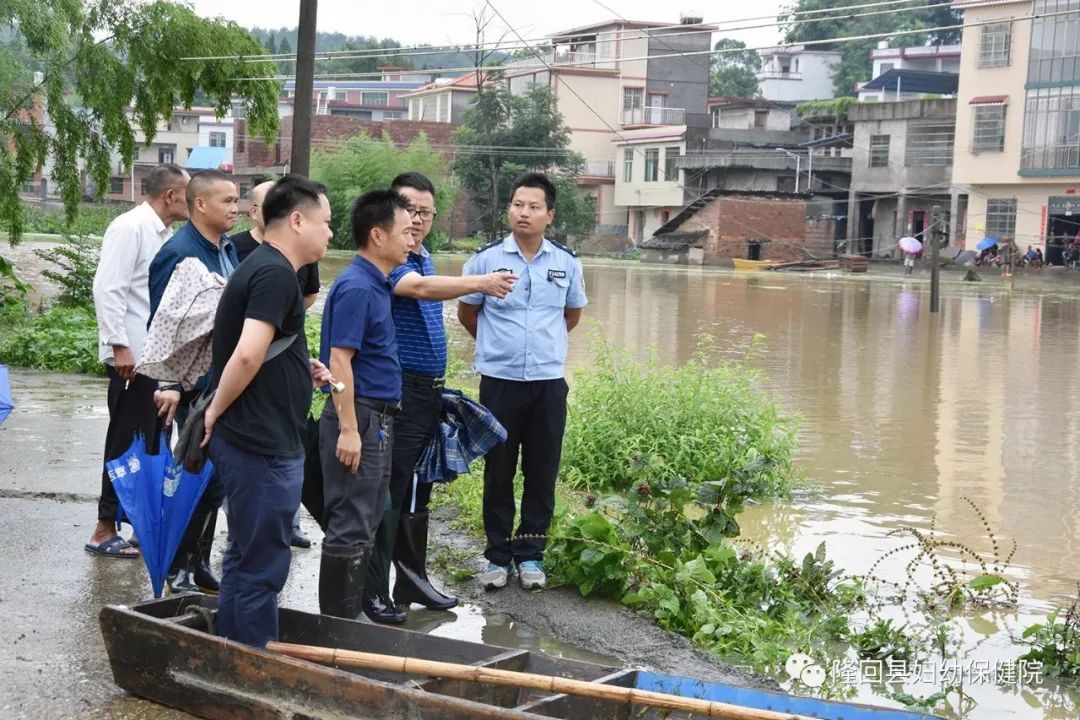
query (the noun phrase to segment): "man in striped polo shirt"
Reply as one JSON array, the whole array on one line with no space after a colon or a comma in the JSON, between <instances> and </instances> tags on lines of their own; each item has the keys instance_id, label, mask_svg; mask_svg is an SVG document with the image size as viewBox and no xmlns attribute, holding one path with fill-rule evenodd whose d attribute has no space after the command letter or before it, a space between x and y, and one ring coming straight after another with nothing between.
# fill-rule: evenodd
<instances>
[{"instance_id":1,"label":"man in striped polo shirt","mask_svg":"<svg viewBox=\"0 0 1080 720\"><path fill-rule=\"evenodd\" d=\"M457 604L456 598L445 595L432 586L425 572L431 485L414 483L414 466L437 430L447 358L447 349L442 302L477 292L503 299L512 289L515 276L500 272L464 277L438 277L423 241L431 231L435 215L435 189L431 181L420 173L405 173L394 179L391 188L409 200L415 244L406 262L388 276L394 293L392 309L403 376L401 410L394 421L389 502L378 533L369 565L362 610L373 622L397 624L405 622L407 605L414 602L431 609L448 610ZM393 594L389 587L389 571L392 560L397 573Z\"/></svg>"}]
</instances>

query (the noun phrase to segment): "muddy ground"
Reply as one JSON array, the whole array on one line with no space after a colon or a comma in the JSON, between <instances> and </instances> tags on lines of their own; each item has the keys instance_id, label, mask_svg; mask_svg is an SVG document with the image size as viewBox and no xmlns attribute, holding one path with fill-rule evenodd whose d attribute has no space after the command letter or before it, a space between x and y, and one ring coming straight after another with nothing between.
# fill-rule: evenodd
<instances>
[{"instance_id":1,"label":"muddy ground","mask_svg":"<svg viewBox=\"0 0 1080 720\"><path fill-rule=\"evenodd\" d=\"M0 617L0 718L113 718L127 720L186 718L190 716L128 696L114 685L96 619L99 608L108 603L128 604L151 597L142 562L95 557L82 549L95 524L103 441L106 429L105 382L98 378L11 370L16 409L0 429ZM473 581L452 588L467 602L452 613L412 612L408 627L448 636L501 645L530 648L581 659L643 667L713 680L744 681L744 676L689 647L688 641L657 629L650 619L609 603L581 598L574 589L560 588L528 594L513 586L496 593L481 593ZM318 546L308 550L295 550L291 576L281 598L282 605L317 612ZM476 541L441 524L432 532L457 550L474 552L475 569L482 565ZM309 517L304 519L305 529L316 539L321 535ZM220 523L215 563L224 543L224 523Z\"/></svg>"}]
</instances>

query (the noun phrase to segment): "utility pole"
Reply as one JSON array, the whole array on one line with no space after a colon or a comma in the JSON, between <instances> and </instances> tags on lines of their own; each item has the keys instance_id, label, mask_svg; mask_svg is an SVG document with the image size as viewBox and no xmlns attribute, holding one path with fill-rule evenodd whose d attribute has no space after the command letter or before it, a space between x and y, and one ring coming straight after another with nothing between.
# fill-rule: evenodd
<instances>
[{"instance_id":1,"label":"utility pole","mask_svg":"<svg viewBox=\"0 0 1080 720\"><path fill-rule=\"evenodd\" d=\"M941 225L943 220L942 209L939 205L933 205L931 213L932 224L931 239L931 286L930 313L938 313L940 306L940 292L939 281L940 265L939 261L940 239L942 234Z\"/></svg>"},{"instance_id":2,"label":"utility pole","mask_svg":"<svg viewBox=\"0 0 1080 720\"><path fill-rule=\"evenodd\" d=\"M307 177L310 171L311 134L314 63L317 11L317 0L300 0L300 11L298 29L292 138L290 166L291 173Z\"/></svg>"}]
</instances>

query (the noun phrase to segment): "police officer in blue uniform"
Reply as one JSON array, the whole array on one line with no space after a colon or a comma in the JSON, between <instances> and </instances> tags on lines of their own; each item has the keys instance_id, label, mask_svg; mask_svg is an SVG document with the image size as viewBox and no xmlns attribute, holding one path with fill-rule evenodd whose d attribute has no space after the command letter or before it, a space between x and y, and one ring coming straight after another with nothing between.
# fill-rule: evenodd
<instances>
[{"instance_id":1,"label":"police officer in blue uniform","mask_svg":"<svg viewBox=\"0 0 1080 720\"><path fill-rule=\"evenodd\" d=\"M542 560L546 536L555 506L555 488L566 418L567 384L563 376L569 332L578 324L586 300L581 263L570 249L544 238L544 230L554 220L556 189L547 177L539 173L526 173L513 182L509 212L512 235L482 248L464 265L463 276L506 271L520 277L505 300L474 294L460 298L457 318L476 340L475 370L481 375L480 400L507 429L507 439L485 457L483 515L487 541L485 556L490 564L479 580L486 590L504 587L515 564L520 585L527 589L542 588L546 581ZM514 533L515 504L513 483L520 455L524 481L520 520Z\"/></svg>"}]
</instances>

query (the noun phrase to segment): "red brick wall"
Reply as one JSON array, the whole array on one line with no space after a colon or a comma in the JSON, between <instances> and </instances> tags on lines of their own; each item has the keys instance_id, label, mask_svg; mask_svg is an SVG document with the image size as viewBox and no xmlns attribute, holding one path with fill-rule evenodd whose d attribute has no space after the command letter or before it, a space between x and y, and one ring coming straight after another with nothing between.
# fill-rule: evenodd
<instances>
[{"instance_id":1,"label":"red brick wall","mask_svg":"<svg viewBox=\"0 0 1080 720\"><path fill-rule=\"evenodd\" d=\"M807 236L806 208L803 199L794 198L729 195L716 198L680 226L678 232L710 231L704 246L706 263L722 258L748 258L750 241L762 241L762 259L784 261L806 260L807 256L803 249ZM814 232L824 233L823 227Z\"/></svg>"}]
</instances>

